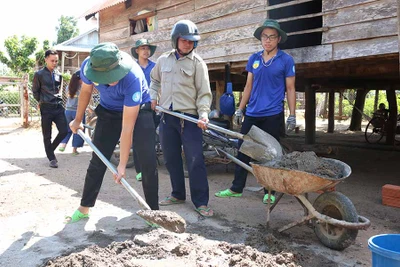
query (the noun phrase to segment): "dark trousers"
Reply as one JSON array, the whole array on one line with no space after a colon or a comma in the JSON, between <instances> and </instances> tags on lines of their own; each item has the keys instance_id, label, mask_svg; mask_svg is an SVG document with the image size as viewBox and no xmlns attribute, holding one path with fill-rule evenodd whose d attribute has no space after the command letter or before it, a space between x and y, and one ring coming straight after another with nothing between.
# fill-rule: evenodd
<instances>
[{"instance_id":1,"label":"dark trousers","mask_svg":"<svg viewBox=\"0 0 400 267\"><path fill-rule=\"evenodd\" d=\"M271 135L279 141L280 131L281 125L282 123L283 113L275 115L266 117L253 117L245 116L241 129L241 134L247 134L250 130L250 128L254 125L258 127ZM237 193L242 193L246 183L248 171L236 164L235 171L235 177L230 190ZM249 156L239 152L237 158L239 160L248 165L251 160ZM244 140L239 140L239 145L240 147ZM267 193L266 188L263 192Z\"/></svg>"},{"instance_id":2,"label":"dark trousers","mask_svg":"<svg viewBox=\"0 0 400 267\"><path fill-rule=\"evenodd\" d=\"M155 143L150 140L155 140L155 136L154 122L151 120L152 116L151 112L145 111L140 111L134 128L133 143L134 148L138 153L142 170L142 183L145 199L150 208L154 210L158 210L158 174L155 147ZM98 117L95 129L95 133L93 139L93 143L106 158L109 160L120 137L122 128L122 112L111 111L106 109L99 104L95 111ZM93 152L87 171L81 202L81 206L90 207L94 206L101 187L106 169L106 167L99 157Z\"/></svg>"},{"instance_id":3,"label":"dark trousers","mask_svg":"<svg viewBox=\"0 0 400 267\"><path fill-rule=\"evenodd\" d=\"M46 154L49 161L56 159L54 151L61 142L64 139L68 132L68 126L67 121L65 115L65 111L62 105L52 104L41 104L40 108L41 116L41 123L43 139ZM51 142L52 136L52 125L53 121L55 123L58 130L58 133L55 139Z\"/></svg>"},{"instance_id":4,"label":"dark trousers","mask_svg":"<svg viewBox=\"0 0 400 267\"><path fill-rule=\"evenodd\" d=\"M139 161L140 157L135 149L133 149L133 156L135 168L136 173L138 174L142 172L141 169ZM160 122L160 116L155 113L154 111L151 111L152 113L154 124L154 126L155 130L158 126ZM154 134L155 138L156 140L156 134Z\"/></svg>"},{"instance_id":5,"label":"dark trousers","mask_svg":"<svg viewBox=\"0 0 400 267\"><path fill-rule=\"evenodd\" d=\"M164 114L160 123L160 138L165 164L170 176L172 189L172 196L180 200L186 200L186 194L182 155L182 146L185 155L188 173L189 173L189 182L191 199L196 208L203 205L207 206L209 199L209 188L205 163L204 160L202 144L202 130L194 123L181 120L171 115Z\"/></svg>"}]
</instances>

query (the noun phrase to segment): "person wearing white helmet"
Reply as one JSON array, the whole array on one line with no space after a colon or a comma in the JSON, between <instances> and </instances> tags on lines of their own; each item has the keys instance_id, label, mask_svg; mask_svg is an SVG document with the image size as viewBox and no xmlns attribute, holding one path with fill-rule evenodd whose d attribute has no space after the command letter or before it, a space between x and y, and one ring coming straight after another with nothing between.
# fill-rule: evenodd
<instances>
[{"instance_id":1,"label":"person wearing white helmet","mask_svg":"<svg viewBox=\"0 0 400 267\"><path fill-rule=\"evenodd\" d=\"M150 91L153 109L157 103L157 99L162 108L180 112L199 119L197 124L183 120L171 115L163 114L160 123L160 139L166 167L170 175L172 190L171 194L158 204L163 205L181 204L185 202L186 198L185 182L182 157L181 158L182 146L186 158L190 184L191 198L197 212L204 217L213 216L213 210L208 206L209 196L209 188L206 169L203 155L202 140L202 129L206 129L212 98L207 66L203 60L194 50L197 46L200 39L200 35L196 25L188 20L180 20L174 26L171 33L172 50L161 55L151 73L151 80ZM161 94L158 100L158 93Z\"/></svg>"}]
</instances>

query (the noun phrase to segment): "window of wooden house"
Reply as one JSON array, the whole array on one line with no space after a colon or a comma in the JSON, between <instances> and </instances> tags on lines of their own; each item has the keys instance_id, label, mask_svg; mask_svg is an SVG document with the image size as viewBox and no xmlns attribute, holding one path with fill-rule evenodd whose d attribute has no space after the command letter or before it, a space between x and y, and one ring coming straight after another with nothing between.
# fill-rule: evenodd
<instances>
[{"instance_id":1,"label":"window of wooden house","mask_svg":"<svg viewBox=\"0 0 400 267\"><path fill-rule=\"evenodd\" d=\"M149 32L153 31L157 29L157 24L156 15L155 11L150 11L144 10L139 12L137 12L139 13L135 16L129 19L130 25L130 35L134 35L139 34L145 32Z\"/></svg>"},{"instance_id":2,"label":"window of wooden house","mask_svg":"<svg viewBox=\"0 0 400 267\"><path fill-rule=\"evenodd\" d=\"M306 2L299 4L292 0L269 0L268 15L270 19L275 19L279 22L281 27L288 35L288 39L284 44L280 44L280 49L287 49L321 45L322 38L322 34L324 30L323 26L322 9L322 0L312 1ZM276 8L272 7L276 5Z\"/></svg>"}]
</instances>

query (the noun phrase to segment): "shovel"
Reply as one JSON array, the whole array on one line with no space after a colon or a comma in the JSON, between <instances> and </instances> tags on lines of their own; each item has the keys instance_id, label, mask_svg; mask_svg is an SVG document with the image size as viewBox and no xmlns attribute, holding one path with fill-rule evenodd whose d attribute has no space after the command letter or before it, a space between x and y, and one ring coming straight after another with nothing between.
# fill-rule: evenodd
<instances>
[{"instance_id":1,"label":"shovel","mask_svg":"<svg viewBox=\"0 0 400 267\"><path fill-rule=\"evenodd\" d=\"M228 135L237 138L244 140L239 150L239 151L257 161L262 162L268 161L282 156L282 150L281 146L277 140L272 136L261 129L254 125L251 128L249 132L245 135L237 132L231 131L221 127L215 125L211 123L207 123L207 127L214 130ZM159 106L155 106L157 111L166 113L171 115L194 123L198 124L198 119L193 118L177 112L167 110Z\"/></svg>"},{"instance_id":2,"label":"shovel","mask_svg":"<svg viewBox=\"0 0 400 267\"><path fill-rule=\"evenodd\" d=\"M170 211L152 210L144 200L128 183L124 178L121 178L121 183L125 188L134 198L143 209L138 211L137 214L144 219L154 224L156 224L166 229L177 233L181 233L185 232L186 226L186 222L182 217L175 213ZM116 169L105 157L97 148L92 142L89 136L88 136L80 129L76 132L86 141L96 154L108 168L113 174L118 174Z\"/></svg>"}]
</instances>

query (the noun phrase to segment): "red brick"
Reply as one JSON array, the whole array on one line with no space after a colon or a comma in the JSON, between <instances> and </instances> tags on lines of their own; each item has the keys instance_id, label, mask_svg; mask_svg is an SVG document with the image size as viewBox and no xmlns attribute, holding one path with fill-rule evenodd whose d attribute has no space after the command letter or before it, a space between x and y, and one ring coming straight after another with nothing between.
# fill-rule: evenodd
<instances>
[{"instance_id":1,"label":"red brick","mask_svg":"<svg viewBox=\"0 0 400 267\"><path fill-rule=\"evenodd\" d=\"M399 207L400 209L400 198L388 197L382 197L382 204L385 205L395 207Z\"/></svg>"},{"instance_id":2,"label":"red brick","mask_svg":"<svg viewBox=\"0 0 400 267\"><path fill-rule=\"evenodd\" d=\"M387 184L382 187L382 197L388 197L399 198L400 200L400 186L393 185L389 184Z\"/></svg>"}]
</instances>

